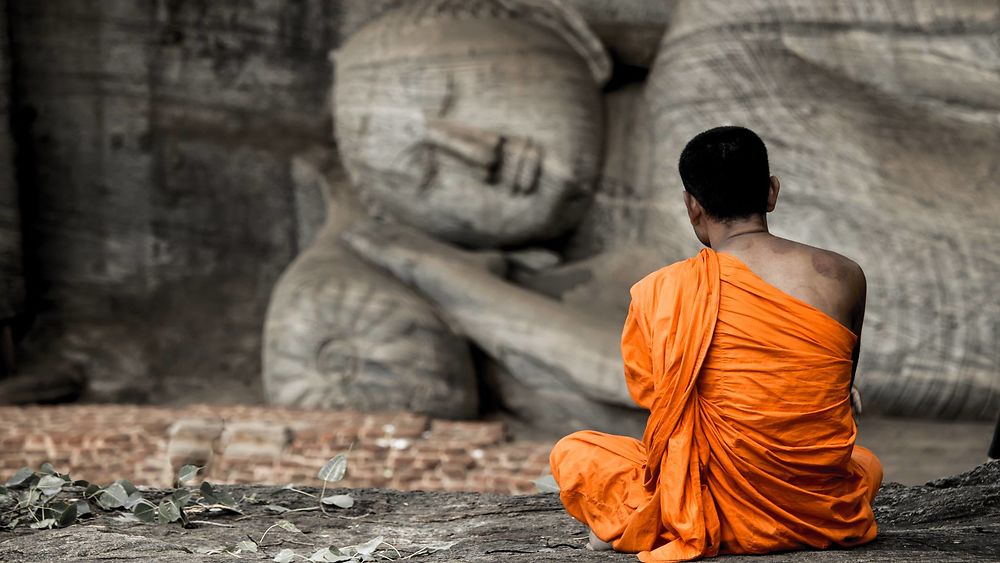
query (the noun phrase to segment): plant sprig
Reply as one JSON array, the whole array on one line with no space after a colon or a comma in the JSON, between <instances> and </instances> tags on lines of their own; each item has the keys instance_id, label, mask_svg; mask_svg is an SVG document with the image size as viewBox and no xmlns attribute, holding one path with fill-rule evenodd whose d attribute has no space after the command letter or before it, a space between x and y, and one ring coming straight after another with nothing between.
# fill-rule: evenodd
<instances>
[{"instance_id":1,"label":"plant sprig","mask_svg":"<svg viewBox=\"0 0 1000 563\"><path fill-rule=\"evenodd\" d=\"M178 473L175 488L157 503L145 497L134 484L125 479L119 479L104 487L81 480L72 480L69 475L57 472L50 463L43 463L37 472L29 467L22 467L0 487L0 508L13 504L0 518L0 522L10 530L30 520L30 527L38 529L70 526L80 518L94 515L94 507L106 512L129 511L142 523L168 523L179 522L184 526L190 525L186 510L196 506L202 509L217 508L238 512L237 503L229 492L216 490L208 481L202 482L197 494L183 485L194 478L202 468L191 465L184 465Z\"/></svg>"}]
</instances>

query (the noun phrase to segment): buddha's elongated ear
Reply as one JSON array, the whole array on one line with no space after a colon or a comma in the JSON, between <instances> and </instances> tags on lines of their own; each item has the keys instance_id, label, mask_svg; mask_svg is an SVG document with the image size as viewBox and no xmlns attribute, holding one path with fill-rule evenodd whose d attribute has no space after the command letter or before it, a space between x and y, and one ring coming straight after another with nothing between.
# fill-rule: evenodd
<instances>
[{"instance_id":1,"label":"buddha's elongated ear","mask_svg":"<svg viewBox=\"0 0 1000 563\"><path fill-rule=\"evenodd\" d=\"M603 44L590 28L582 16L574 9L562 3L549 0L501 0L509 6L523 8L526 20L551 29L572 47L586 62L598 85L603 85L611 75L612 64Z\"/></svg>"}]
</instances>

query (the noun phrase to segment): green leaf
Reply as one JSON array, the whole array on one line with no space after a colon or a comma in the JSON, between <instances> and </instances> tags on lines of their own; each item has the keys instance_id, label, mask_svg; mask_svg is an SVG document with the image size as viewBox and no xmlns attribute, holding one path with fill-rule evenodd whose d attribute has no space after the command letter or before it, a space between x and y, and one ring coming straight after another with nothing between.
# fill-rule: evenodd
<instances>
[{"instance_id":1,"label":"green leaf","mask_svg":"<svg viewBox=\"0 0 1000 563\"><path fill-rule=\"evenodd\" d=\"M76 486L84 488L88 488L90 486L90 482L86 480L76 480L72 481L72 483L75 487Z\"/></svg>"},{"instance_id":2,"label":"green leaf","mask_svg":"<svg viewBox=\"0 0 1000 563\"><path fill-rule=\"evenodd\" d=\"M56 519L61 512L67 508L67 503L60 501L56 501L45 505L35 507L32 513L35 520L52 519Z\"/></svg>"},{"instance_id":3,"label":"green leaf","mask_svg":"<svg viewBox=\"0 0 1000 563\"><path fill-rule=\"evenodd\" d=\"M104 489L98 499L99 504L106 509L112 509L124 506L128 500L129 494L121 483L115 482Z\"/></svg>"},{"instance_id":4,"label":"green leaf","mask_svg":"<svg viewBox=\"0 0 1000 563\"><path fill-rule=\"evenodd\" d=\"M308 560L312 562L321 562L328 561L327 557L328 555L332 556L333 554L327 546L318 550L311 555Z\"/></svg>"},{"instance_id":5,"label":"green leaf","mask_svg":"<svg viewBox=\"0 0 1000 563\"><path fill-rule=\"evenodd\" d=\"M151 502L145 499L143 499L135 505L132 510L136 517L142 522L151 523L157 519L157 506Z\"/></svg>"},{"instance_id":6,"label":"green leaf","mask_svg":"<svg viewBox=\"0 0 1000 563\"><path fill-rule=\"evenodd\" d=\"M51 529L56 524L56 520L53 518L47 518L42 520L35 522L30 525L30 528L35 529Z\"/></svg>"},{"instance_id":7,"label":"green leaf","mask_svg":"<svg viewBox=\"0 0 1000 563\"><path fill-rule=\"evenodd\" d=\"M292 510L283 506L273 504L269 504L264 507L267 510L278 513L283 513Z\"/></svg>"},{"instance_id":8,"label":"green leaf","mask_svg":"<svg viewBox=\"0 0 1000 563\"><path fill-rule=\"evenodd\" d=\"M254 553L258 552L258 546L252 541L248 540L244 540L237 543L236 548L242 551L247 552Z\"/></svg>"},{"instance_id":9,"label":"green leaf","mask_svg":"<svg viewBox=\"0 0 1000 563\"><path fill-rule=\"evenodd\" d=\"M39 481L36 486L40 490L47 496L52 496L60 492L65 483L61 477L50 474L45 474Z\"/></svg>"},{"instance_id":10,"label":"green leaf","mask_svg":"<svg viewBox=\"0 0 1000 563\"><path fill-rule=\"evenodd\" d=\"M552 475L548 474L540 477L533 482L538 493L559 493L560 489L558 484Z\"/></svg>"},{"instance_id":11,"label":"green leaf","mask_svg":"<svg viewBox=\"0 0 1000 563\"><path fill-rule=\"evenodd\" d=\"M40 473L48 475L58 475L54 468L50 463L46 462L41 465L40 469Z\"/></svg>"},{"instance_id":12,"label":"green leaf","mask_svg":"<svg viewBox=\"0 0 1000 563\"><path fill-rule=\"evenodd\" d=\"M137 491L129 495L126 501L123 505L123 508L127 510L132 510L137 503L143 499L142 495Z\"/></svg>"},{"instance_id":13,"label":"green leaf","mask_svg":"<svg viewBox=\"0 0 1000 563\"><path fill-rule=\"evenodd\" d=\"M230 493L222 490L216 490L208 481L203 481L199 490L202 495L204 502L211 504L220 504L229 507L236 507L236 502Z\"/></svg>"},{"instance_id":14,"label":"green leaf","mask_svg":"<svg viewBox=\"0 0 1000 563\"><path fill-rule=\"evenodd\" d=\"M183 507L187 505L190 500L192 496L192 492L186 489L181 488L173 491L171 497L174 501L179 507Z\"/></svg>"},{"instance_id":15,"label":"green leaf","mask_svg":"<svg viewBox=\"0 0 1000 563\"><path fill-rule=\"evenodd\" d=\"M101 488L95 484L89 484L86 488L84 492L84 497L89 499L94 497L96 495L101 492Z\"/></svg>"},{"instance_id":16,"label":"green leaf","mask_svg":"<svg viewBox=\"0 0 1000 563\"><path fill-rule=\"evenodd\" d=\"M218 499L216 496L214 488L209 482L203 481L200 486L199 491L203 498L204 502L211 504L219 504Z\"/></svg>"},{"instance_id":17,"label":"green leaf","mask_svg":"<svg viewBox=\"0 0 1000 563\"><path fill-rule=\"evenodd\" d=\"M182 484L194 478L197 474L202 468L191 464L188 464L181 467L178 473L177 478L177 482Z\"/></svg>"},{"instance_id":18,"label":"green leaf","mask_svg":"<svg viewBox=\"0 0 1000 563\"><path fill-rule=\"evenodd\" d=\"M161 501L157 510L158 516L158 520L163 523L168 523L176 521L181 518L180 508L174 503L172 499L166 498Z\"/></svg>"},{"instance_id":19,"label":"green leaf","mask_svg":"<svg viewBox=\"0 0 1000 563\"><path fill-rule=\"evenodd\" d=\"M331 551L329 547L324 547L311 555L307 560L314 562L335 562L333 563L342 562L353 561L353 557L348 555L340 554L336 554Z\"/></svg>"},{"instance_id":20,"label":"green leaf","mask_svg":"<svg viewBox=\"0 0 1000 563\"><path fill-rule=\"evenodd\" d=\"M11 477L6 481L5 485L11 487L15 487L23 485L33 477L36 475L30 467L22 467Z\"/></svg>"},{"instance_id":21,"label":"green leaf","mask_svg":"<svg viewBox=\"0 0 1000 563\"><path fill-rule=\"evenodd\" d=\"M303 532L292 523L286 520L278 520L275 525L287 531L299 533Z\"/></svg>"},{"instance_id":22,"label":"green leaf","mask_svg":"<svg viewBox=\"0 0 1000 563\"><path fill-rule=\"evenodd\" d=\"M384 536L379 536L371 540L357 546L353 546L358 554L363 556L370 555L384 542Z\"/></svg>"},{"instance_id":23,"label":"green leaf","mask_svg":"<svg viewBox=\"0 0 1000 563\"><path fill-rule=\"evenodd\" d=\"M56 520L57 526L60 527L65 527L74 523L78 517L77 504L74 503L65 508L59 515Z\"/></svg>"},{"instance_id":24,"label":"green leaf","mask_svg":"<svg viewBox=\"0 0 1000 563\"><path fill-rule=\"evenodd\" d=\"M330 459L320 470L318 474L319 478L326 482L335 482L343 479L347 468L347 454L341 453Z\"/></svg>"},{"instance_id":25,"label":"green leaf","mask_svg":"<svg viewBox=\"0 0 1000 563\"><path fill-rule=\"evenodd\" d=\"M32 506L38 503L42 494L42 492L36 488L32 488L23 492L21 495L19 503L26 506Z\"/></svg>"},{"instance_id":26,"label":"green leaf","mask_svg":"<svg viewBox=\"0 0 1000 563\"><path fill-rule=\"evenodd\" d=\"M134 494L139 490L131 482L125 479L119 479L115 481L116 484L120 484L126 492L130 495Z\"/></svg>"},{"instance_id":27,"label":"green leaf","mask_svg":"<svg viewBox=\"0 0 1000 563\"><path fill-rule=\"evenodd\" d=\"M354 499L350 495L344 494L339 495L335 495L324 497L321 501L323 504L336 506L340 508L345 508L345 509L353 507L354 503Z\"/></svg>"},{"instance_id":28,"label":"green leaf","mask_svg":"<svg viewBox=\"0 0 1000 563\"><path fill-rule=\"evenodd\" d=\"M80 500L75 503L78 517L88 516L93 514L89 503L85 500Z\"/></svg>"},{"instance_id":29,"label":"green leaf","mask_svg":"<svg viewBox=\"0 0 1000 563\"><path fill-rule=\"evenodd\" d=\"M229 492L222 490L215 490L215 496L218 503L223 505L227 507L235 507L237 503L233 497Z\"/></svg>"},{"instance_id":30,"label":"green leaf","mask_svg":"<svg viewBox=\"0 0 1000 563\"><path fill-rule=\"evenodd\" d=\"M288 563L292 561L296 555L294 551L286 548L279 551L272 560L273 561L279 563Z\"/></svg>"}]
</instances>

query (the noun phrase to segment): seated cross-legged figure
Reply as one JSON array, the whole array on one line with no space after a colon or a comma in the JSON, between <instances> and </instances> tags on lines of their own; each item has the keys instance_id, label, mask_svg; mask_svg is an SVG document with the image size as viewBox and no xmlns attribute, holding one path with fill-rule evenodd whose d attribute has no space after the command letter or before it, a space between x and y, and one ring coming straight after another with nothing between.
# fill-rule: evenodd
<instances>
[{"instance_id":1,"label":"seated cross-legged figure","mask_svg":"<svg viewBox=\"0 0 1000 563\"><path fill-rule=\"evenodd\" d=\"M685 148L678 163L689 217L697 238L706 246L698 255L656 271L634 285L621 345L627 383L633 399L650 413L642 440L590 431L577 432L562 439L551 452L551 467L567 512L591 528L591 546L638 554L641 561L679 561L730 553L754 554L805 548L850 547L873 540L878 532L870 504L882 481L882 465L870 451L857 445L852 388L864 312L866 284L861 267L841 255L770 235L765 215L774 209L781 185L770 173L765 145L753 131L739 127L719 127L697 135Z\"/></svg>"}]
</instances>

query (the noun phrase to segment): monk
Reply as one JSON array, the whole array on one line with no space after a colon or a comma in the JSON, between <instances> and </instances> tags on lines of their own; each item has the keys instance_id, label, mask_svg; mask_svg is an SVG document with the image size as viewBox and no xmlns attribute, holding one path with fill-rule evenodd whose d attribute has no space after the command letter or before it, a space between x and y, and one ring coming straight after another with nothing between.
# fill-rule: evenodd
<instances>
[{"instance_id":1,"label":"monk","mask_svg":"<svg viewBox=\"0 0 1000 563\"><path fill-rule=\"evenodd\" d=\"M706 246L698 255L656 271L634 285L621 345L626 380L633 400L650 414L642 440L592 431L577 432L562 439L551 452L551 468L567 512L591 528L591 548L609 546L620 552L638 553L640 561L680 561L725 554L756 554L805 548L851 547L871 541L878 532L870 504L883 478L880 462L870 451L855 445L856 429L852 409L852 389L864 314L866 283L861 267L841 255L770 235L766 215L776 207L781 183L769 171L766 146L754 132L740 127L719 127L697 135L683 150L679 164L687 211L696 236Z\"/></svg>"}]
</instances>

